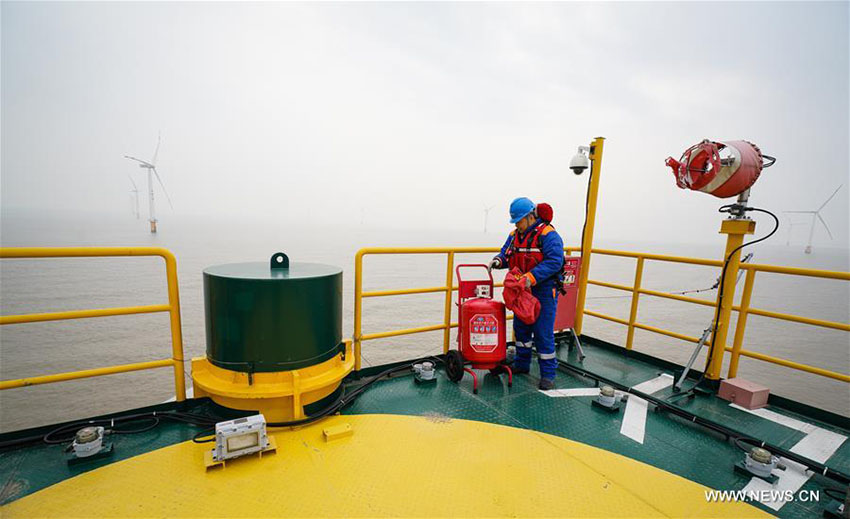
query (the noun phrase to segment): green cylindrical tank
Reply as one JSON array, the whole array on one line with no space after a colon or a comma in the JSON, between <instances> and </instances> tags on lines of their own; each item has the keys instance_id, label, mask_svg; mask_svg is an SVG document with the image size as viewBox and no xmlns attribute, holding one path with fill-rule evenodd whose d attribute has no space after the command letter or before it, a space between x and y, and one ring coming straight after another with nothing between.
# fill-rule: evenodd
<instances>
[{"instance_id":1,"label":"green cylindrical tank","mask_svg":"<svg viewBox=\"0 0 850 519\"><path fill-rule=\"evenodd\" d=\"M329 359L342 351L342 269L333 266L311 263L290 263L285 254L276 253L269 264L265 262L228 264L209 267L203 271L205 308L207 357L211 363L221 368L243 372L269 372L293 370L314 365Z\"/></svg>"}]
</instances>

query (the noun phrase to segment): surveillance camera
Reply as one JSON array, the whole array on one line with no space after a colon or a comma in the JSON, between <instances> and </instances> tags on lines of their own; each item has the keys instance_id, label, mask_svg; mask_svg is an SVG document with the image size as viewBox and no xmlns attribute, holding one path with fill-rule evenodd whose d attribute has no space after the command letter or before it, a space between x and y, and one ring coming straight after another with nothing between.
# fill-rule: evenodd
<instances>
[{"instance_id":1,"label":"surveillance camera","mask_svg":"<svg viewBox=\"0 0 850 519\"><path fill-rule=\"evenodd\" d=\"M586 147L579 147L577 154L571 159L569 167L577 175L582 174L590 165L590 161L588 157L584 153Z\"/></svg>"}]
</instances>

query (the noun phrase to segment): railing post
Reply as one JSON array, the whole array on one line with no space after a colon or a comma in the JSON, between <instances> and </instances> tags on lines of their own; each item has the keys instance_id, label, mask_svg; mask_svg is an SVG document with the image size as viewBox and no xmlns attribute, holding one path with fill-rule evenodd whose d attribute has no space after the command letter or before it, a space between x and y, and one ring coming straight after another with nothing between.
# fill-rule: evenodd
<instances>
[{"instance_id":1,"label":"railing post","mask_svg":"<svg viewBox=\"0 0 850 519\"><path fill-rule=\"evenodd\" d=\"M362 333L361 327L362 311L362 268L363 250L356 252L355 261L354 316L354 329L353 346L355 361L354 371L359 371L361 368L361 355Z\"/></svg>"},{"instance_id":2,"label":"railing post","mask_svg":"<svg viewBox=\"0 0 850 519\"><path fill-rule=\"evenodd\" d=\"M601 168L604 137L597 137L591 144L589 157L591 161L591 170L588 189L586 221L581 248L581 265L579 275L579 291L577 297L577 303L574 330L577 335L581 335L588 276L589 276L596 208Z\"/></svg>"},{"instance_id":3,"label":"railing post","mask_svg":"<svg viewBox=\"0 0 850 519\"><path fill-rule=\"evenodd\" d=\"M637 261L634 281L628 329L627 334L626 349L631 350L633 346L633 342L638 306L644 261L644 257L639 257Z\"/></svg>"},{"instance_id":4,"label":"railing post","mask_svg":"<svg viewBox=\"0 0 850 519\"><path fill-rule=\"evenodd\" d=\"M444 328L443 345L443 354L448 353L449 348L451 325L451 307L453 291L454 259L454 252L447 252L446 286L444 318L445 330Z\"/></svg>"},{"instance_id":5,"label":"railing post","mask_svg":"<svg viewBox=\"0 0 850 519\"><path fill-rule=\"evenodd\" d=\"M746 326L756 270L752 268L747 270L736 327L735 334L729 367L727 373L727 378L731 379L736 377Z\"/></svg>"},{"instance_id":6,"label":"railing post","mask_svg":"<svg viewBox=\"0 0 850 519\"><path fill-rule=\"evenodd\" d=\"M730 316L734 302L741 250L735 250L743 244L744 235L753 234L755 227L755 221L748 219L727 219L722 222L720 233L727 234L726 250L723 257L724 262L728 260L723 284L720 288L716 306L715 319L717 326L713 333L712 341L713 349L707 363L706 378L712 381L718 381L720 377L728 332ZM722 299L719 297L722 292Z\"/></svg>"},{"instance_id":7,"label":"railing post","mask_svg":"<svg viewBox=\"0 0 850 519\"><path fill-rule=\"evenodd\" d=\"M172 359L174 363L175 391L175 398L177 402L186 400L186 395L182 338L182 332L177 274L176 258L170 251L164 250L161 254L165 261L166 265L169 306L170 322L172 341Z\"/></svg>"}]
</instances>

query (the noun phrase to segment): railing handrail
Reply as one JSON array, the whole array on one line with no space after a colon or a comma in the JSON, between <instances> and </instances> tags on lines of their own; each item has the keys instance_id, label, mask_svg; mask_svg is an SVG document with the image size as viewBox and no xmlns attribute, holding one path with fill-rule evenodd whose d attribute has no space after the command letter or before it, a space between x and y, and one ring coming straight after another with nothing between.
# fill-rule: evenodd
<instances>
[{"instance_id":1,"label":"railing handrail","mask_svg":"<svg viewBox=\"0 0 850 519\"><path fill-rule=\"evenodd\" d=\"M356 363L355 369L360 369L361 341L440 330L444 330L444 352L448 349L450 330L458 324L451 322L451 294L457 288L454 284L452 268L455 254L470 253L494 253L501 249L490 247L373 247L360 249L355 255L355 327L354 336ZM731 359L727 374L728 379L736 376L739 357L744 356L850 383L850 376L768 355L743 349L743 341L747 318L749 314L850 332L850 324L776 312L749 307L756 272L764 272L850 281L850 272L822 270L764 264L743 263L739 267L747 272L740 304L731 306L739 314L732 346L724 344L723 349L731 353ZM410 289L393 289L362 292L362 260L365 255L376 254L419 254L447 254L447 276L445 285ZM588 279L587 283L632 293L630 316L627 320L584 309L585 314L628 326L626 349L632 349L635 328L691 342L698 343L698 338L636 322L638 303L641 295L648 295L717 308L718 302L659 291L646 289L640 287L644 263L649 260L714 267L723 267L723 261L699 258L608 249L591 249L591 254L625 257L637 260L634 284L629 286ZM362 297L381 297L436 292L446 292L444 324L399 330L362 334ZM565 251L574 252L580 249L568 246Z\"/></svg>"},{"instance_id":2,"label":"railing handrail","mask_svg":"<svg viewBox=\"0 0 850 519\"><path fill-rule=\"evenodd\" d=\"M88 257L110 257L159 256L165 260L168 295L168 304L125 307L16 315L10 316L0 316L0 325L58 320L75 319L160 312L169 312L172 343L172 358L48 375L12 380L0 381L0 390L133 371L172 366L174 370L175 388L175 397L178 402L186 399L186 393L184 375L184 363L176 258L172 252L167 249L159 247L0 247L0 259L55 258Z\"/></svg>"}]
</instances>

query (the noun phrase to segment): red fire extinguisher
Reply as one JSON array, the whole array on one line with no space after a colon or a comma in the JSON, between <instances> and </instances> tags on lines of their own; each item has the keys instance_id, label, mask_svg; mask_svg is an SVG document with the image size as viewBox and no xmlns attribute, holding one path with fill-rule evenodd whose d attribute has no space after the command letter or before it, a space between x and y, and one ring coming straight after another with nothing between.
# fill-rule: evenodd
<instances>
[{"instance_id":1,"label":"red fire extinguisher","mask_svg":"<svg viewBox=\"0 0 850 519\"><path fill-rule=\"evenodd\" d=\"M477 394L478 388L477 376L473 370L464 366L465 361L470 361L473 369L487 369L496 376L504 372L508 373L508 387L512 386L512 371L504 363L506 356L506 313L504 303L493 299L493 278L486 265L480 264L463 264L456 267L458 283L458 349L448 351L446 359L446 372L450 380L458 383L466 372L473 376L473 392ZM473 267L484 269L488 274L488 279L464 280L461 275L461 268Z\"/></svg>"}]
</instances>

